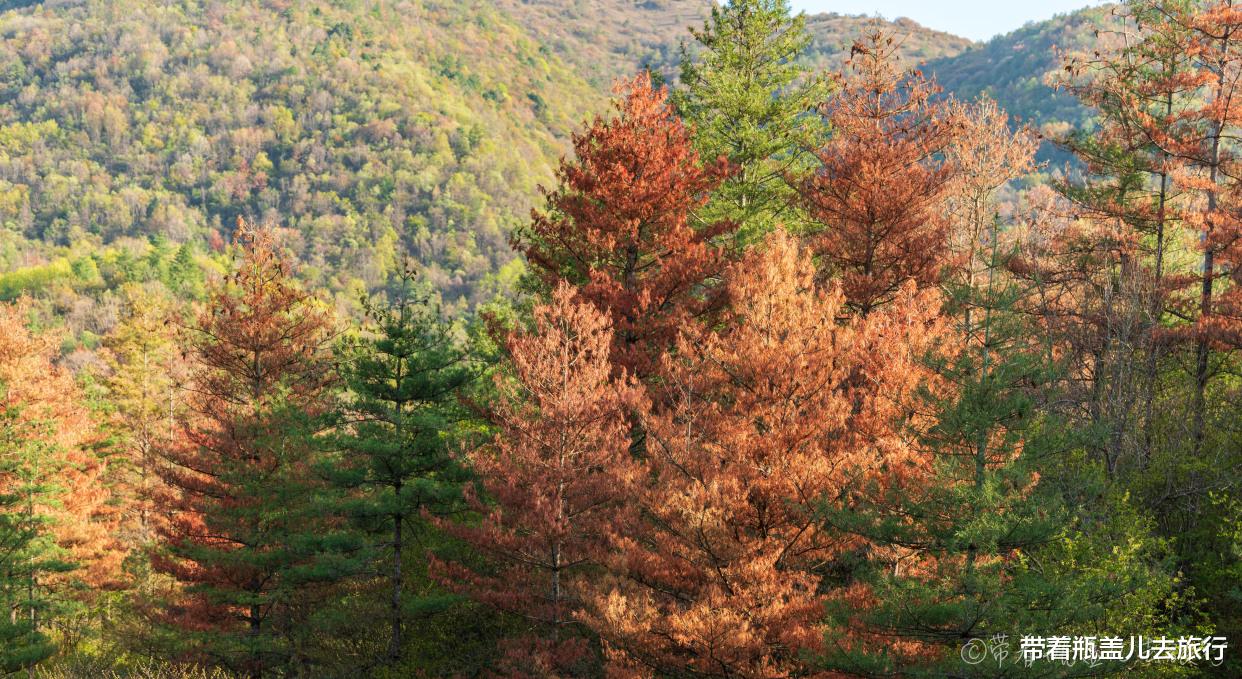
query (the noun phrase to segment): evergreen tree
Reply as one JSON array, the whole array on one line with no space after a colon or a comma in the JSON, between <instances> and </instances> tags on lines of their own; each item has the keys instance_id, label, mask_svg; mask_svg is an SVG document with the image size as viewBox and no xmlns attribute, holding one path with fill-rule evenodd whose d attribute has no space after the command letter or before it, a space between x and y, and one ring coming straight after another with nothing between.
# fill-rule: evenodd
<instances>
[{"instance_id":1,"label":"evergreen tree","mask_svg":"<svg viewBox=\"0 0 1242 679\"><path fill-rule=\"evenodd\" d=\"M201 659L253 676L298 663L298 620L315 599L315 585L337 579L349 564L328 557L326 544L337 537L331 522L322 517L323 484L311 473L317 449L315 429L329 406L331 379L326 349L332 333L329 313L291 281L290 262L279 252L270 231L254 231L242 224L236 238L242 258L236 271L214 289L194 329L190 413L180 428L179 439L161 450L163 461L156 469L166 485L158 504L169 513L158 525L163 542L153 566L184 584L184 597L169 604L165 618L180 629L179 645L198 651Z\"/></svg>"},{"instance_id":2,"label":"evergreen tree","mask_svg":"<svg viewBox=\"0 0 1242 679\"><path fill-rule=\"evenodd\" d=\"M936 304L925 295L905 294L885 311L837 322L844 300L840 287L817 289L810 254L779 229L727 272L728 310L720 332L693 327L683 329L676 351L665 355L654 401L667 404L642 419L649 435L643 480L633 498L641 509L640 520L619 525L620 539L608 560L617 582L601 581L587 619L614 651L612 658L618 676L643 676L648 667L660 676L739 677L801 676L807 655L820 649L826 631L823 610L825 583L820 566L851 546L853 537L823 528L816 515L820 499L837 496L857 467L867 476L918 483L923 477L923 458L902 433L924 419L906 408L926 372L912 362L937 337Z\"/></svg>"},{"instance_id":3,"label":"evergreen tree","mask_svg":"<svg viewBox=\"0 0 1242 679\"><path fill-rule=\"evenodd\" d=\"M20 407L9 399L7 384L0 380L0 472L5 485L0 492L0 597L5 615L0 616L0 672L8 673L30 668L54 654L57 648L40 628L38 616L46 604L35 596L32 585L44 571L68 569L71 565L58 559L48 559L44 523L40 518L29 511L28 499L44 489L21 480L29 461L46 454L38 444L39 439L50 434L49 427L26 421Z\"/></svg>"},{"instance_id":4,"label":"evergreen tree","mask_svg":"<svg viewBox=\"0 0 1242 679\"><path fill-rule=\"evenodd\" d=\"M596 568L609 556L612 534L636 522L635 488L643 472L630 452L629 411L641 406L641 393L631 376L614 374L609 354L613 342L607 317L593 305L576 299L575 290L563 283L554 289L550 301L537 307L532 329L511 333L506 343L508 370L496 376L497 395L485 412L497 435L471 457L485 495L470 494L471 505L482 518L476 523L442 525L490 559L477 565L462 561L437 562L443 584L522 621L522 631L505 642L507 656L500 673L504 676L588 676L596 655L575 614L582 612L584 593L600 574Z\"/></svg>"},{"instance_id":5,"label":"evergreen tree","mask_svg":"<svg viewBox=\"0 0 1242 679\"><path fill-rule=\"evenodd\" d=\"M911 278L921 288L935 287L946 269L948 249L948 221L943 207L954 176L953 167L942 156L956 135L958 125L952 107L931 98L936 88L918 72L903 73L895 66L896 48L893 38L877 30L855 43L842 80L842 90L822 108L835 133L815 154L818 162L814 172L801 181L799 188L803 204L816 225L810 241L826 277L839 278L851 310L863 315L889 302Z\"/></svg>"},{"instance_id":6,"label":"evergreen tree","mask_svg":"<svg viewBox=\"0 0 1242 679\"><path fill-rule=\"evenodd\" d=\"M338 445L343 453L326 467L329 474L340 486L361 491L349 504L348 513L379 539L388 578L389 636L387 655L390 664L401 661L408 595L407 574L402 570L421 534L428 529L423 513L442 515L459 506L466 471L450 453L456 426L465 418L457 396L474 376L467 357L436 308L430 305L416 286L413 272L407 267L400 273L387 305L373 299L363 302L368 323L362 336L349 347L348 359L343 366L343 377L351 397L347 407L345 428Z\"/></svg>"},{"instance_id":7,"label":"evergreen tree","mask_svg":"<svg viewBox=\"0 0 1242 679\"><path fill-rule=\"evenodd\" d=\"M7 671L28 670L57 650L45 632L79 610L77 592L92 593L81 584L97 587L110 583L114 553L102 501L105 490L99 482L103 467L87 448L94 426L82 405L83 397L71 375L53 363L58 353L59 334L52 331L35 332L26 326L29 304L20 303L0 305L0 600L4 613L0 618L0 669Z\"/></svg>"},{"instance_id":8,"label":"evergreen tree","mask_svg":"<svg viewBox=\"0 0 1242 679\"><path fill-rule=\"evenodd\" d=\"M808 73L798 60L811 42L804 13L792 17L788 0L734 0L712 7L710 18L701 30L691 30L701 50L682 49L681 88L674 93L674 102L683 119L693 127L695 146L703 158L726 157L734 167L732 173L716 188L709 203L698 214L707 223L729 218L739 226L735 236L738 246L753 243L779 223L794 232L806 221L797 206L796 194L786 177L800 174L810 164L805 149L817 147L825 127L813 110L827 98L829 88L821 77Z\"/></svg>"}]
</instances>

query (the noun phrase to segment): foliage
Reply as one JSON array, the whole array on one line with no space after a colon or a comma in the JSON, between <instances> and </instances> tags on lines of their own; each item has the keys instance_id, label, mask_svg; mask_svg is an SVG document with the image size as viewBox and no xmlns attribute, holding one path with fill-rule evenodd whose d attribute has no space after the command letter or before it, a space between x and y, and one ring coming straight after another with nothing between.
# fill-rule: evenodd
<instances>
[{"instance_id":1,"label":"foliage","mask_svg":"<svg viewBox=\"0 0 1242 679\"><path fill-rule=\"evenodd\" d=\"M466 416L456 399L473 376L466 358L436 308L428 306L407 267L396 278L390 302L370 300L364 303L369 323L366 334L349 344L342 376L350 392L337 445L342 452L323 461L324 474L342 487L357 492L345 500L344 512L374 538L373 549L388 553L390 638L387 659L393 664L401 661L407 607L404 565L407 550L423 541L417 533L427 530L424 514L446 515L461 505L461 486L468 478L462 465L453 455L458 423ZM375 558L366 552L362 558Z\"/></svg>"},{"instance_id":2,"label":"foliage","mask_svg":"<svg viewBox=\"0 0 1242 679\"><path fill-rule=\"evenodd\" d=\"M727 171L723 162L701 163L688 130L667 101L665 88L656 88L645 73L624 85L615 104L618 115L610 120L596 117L586 133L574 136L576 160L563 162L558 174L560 185L547 193L547 209L536 213L531 223L514 236L515 247L527 257L539 285L548 291L564 281L579 287L584 298L609 315L613 332L612 359L616 365L641 378L648 376L680 326L711 308L701 287L723 267L724 251L712 242L737 228L731 221L698 224L698 212Z\"/></svg>"},{"instance_id":3,"label":"foliage","mask_svg":"<svg viewBox=\"0 0 1242 679\"><path fill-rule=\"evenodd\" d=\"M877 31L856 43L838 95L824 105L823 112L833 130L833 136L814 152L816 160L811 173L800 181L799 194L812 223L814 249L826 276L840 279L850 310L864 315L894 299L908 279L925 288L933 285L943 273L948 247L947 223L940 209L955 169L940 157L955 137L959 125L946 105L929 100L934 88L917 73L902 74L895 66L893 37Z\"/></svg>"},{"instance_id":4,"label":"foliage","mask_svg":"<svg viewBox=\"0 0 1242 679\"><path fill-rule=\"evenodd\" d=\"M577 676L592 657L573 617L582 607L584 579L590 579L590 568L604 559L609 534L630 522L633 505L628 503L641 471L630 456L627 411L638 406L639 393L629 375L614 376L609 351L613 343L607 317L589 303L575 300L575 290L563 283L553 290L550 301L535 309L535 326L528 332L512 334L506 342L513 375L497 377L497 394L486 413L497 432L493 442L471 456L486 495L471 500L481 519L477 525L444 525L497 563L480 572L452 562L441 565L444 584L528 621L529 632L509 641L505 672L515 677L550 672Z\"/></svg>"},{"instance_id":5,"label":"foliage","mask_svg":"<svg viewBox=\"0 0 1242 679\"><path fill-rule=\"evenodd\" d=\"M736 0L721 7L713 7L710 21L700 30L691 31L701 47L693 58L683 49L681 88L674 95L679 113L694 129L697 149L704 158L726 157L734 168L715 190L712 201L703 209L703 221L729 219L737 224L739 244L759 239L779 224L795 230L805 219L797 214L787 177L800 172L807 163L804 149L812 146L821 131L817 118L809 113L827 97L828 90L821 76L808 74L796 61L810 43L805 14L791 18L787 0Z\"/></svg>"},{"instance_id":6,"label":"foliage","mask_svg":"<svg viewBox=\"0 0 1242 679\"><path fill-rule=\"evenodd\" d=\"M157 471L164 482L158 504L168 514L158 527L163 541L153 565L185 585L183 595L170 603L163 617L184 632L188 648L230 669L254 675L296 661L297 614L317 583L332 580L343 567L331 554L332 522L317 518L321 484L309 473L315 450L315 418L326 413L331 382L325 350L331 335L331 319L312 297L291 284L288 261L278 251L270 233L239 228L240 259L235 273L211 291L210 301L194 327L190 409L175 440L163 447Z\"/></svg>"}]
</instances>

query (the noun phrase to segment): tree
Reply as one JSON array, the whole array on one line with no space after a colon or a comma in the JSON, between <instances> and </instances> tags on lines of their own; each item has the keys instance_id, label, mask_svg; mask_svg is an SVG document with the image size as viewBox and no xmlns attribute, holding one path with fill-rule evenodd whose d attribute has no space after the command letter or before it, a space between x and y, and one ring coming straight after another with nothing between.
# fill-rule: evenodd
<instances>
[{"instance_id":1,"label":"tree","mask_svg":"<svg viewBox=\"0 0 1242 679\"><path fill-rule=\"evenodd\" d=\"M942 207L953 176L953 167L937 158L954 139L958 126L950 108L931 99L935 88L916 71L902 74L894 66L896 45L891 37L876 31L855 44L838 92L822 109L834 133L831 139L814 153L818 161L812 173L800 181L799 190L804 207L814 223L810 242L826 277L839 278L850 310L864 315L893 300L907 280L914 280L921 289L936 286L945 267L948 251L947 224Z\"/></svg>"},{"instance_id":2,"label":"tree","mask_svg":"<svg viewBox=\"0 0 1242 679\"><path fill-rule=\"evenodd\" d=\"M1068 60L1063 85L1099 112L1099 129L1073 133L1062 143L1084 162L1082 179L1054 185L1086 217L1105 226L1094 235L1101 237L1093 257L1108 262L1106 303L1095 317L1103 338L1093 377L1102 387L1092 392L1108 400L1091 408L1112 430L1107 455L1115 461L1131 456L1142 470L1149 468L1155 448L1160 361L1187 339L1168 329L1177 319L1168 312L1186 294L1194 276L1169 270L1183 229L1182 214L1192 193L1175 181L1185 168L1185 159L1172 154L1158 142L1177 122L1199 88L1192 73L1193 61L1185 49L1185 30L1147 31L1142 26L1160 18L1160 8L1135 2L1123 13L1116 34L1104 33L1120 44L1094 53L1094 57ZM1142 362L1142 376L1127 381L1128 365ZM1081 239L1075 246L1079 249L1090 245ZM1125 411L1131 403L1135 413Z\"/></svg>"},{"instance_id":3,"label":"tree","mask_svg":"<svg viewBox=\"0 0 1242 679\"><path fill-rule=\"evenodd\" d=\"M664 88L656 89L645 73L619 87L615 119L596 118L586 133L573 137L576 160L563 162L558 172L560 187L546 194L547 207L514 236L514 246L525 255L546 291L565 281L580 288L579 294L607 314L614 331L612 358L617 368L644 379L654 370L660 354L672 344L677 328L711 308L704 287L723 265L723 252L711 242L736 228L730 221L696 226L692 220L726 172L724 163L701 164L688 132L667 102Z\"/></svg>"},{"instance_id":4,"label":"tree","mask_svg":"<svg viewBox=\"0 0 1242 679\"><path fill-rule=\"evenodd\" d=\"M106 384L109 402L114 408L115 427L125 451L123 464L116 465L125 478L113 492L125 496L126 510L132 513L123 521L134 545L146 545L155 538L151 523L154 514L152 505L157 451L173 442L178 419L184 415L184 404L179 385L185 378L181 351L177 347L179 324L171 301L146 287L130 283L122 289L126 315L105 341L110 372Z\"/></svg>"},{"instance_id":5,"label":"tree","mask_svg":"<svg viewBox=\"0 0 1242 679\"><path fill-rule=\"evenodd\" d=\"M209 660L254 677L292 660L294 627L290 607L305 604L315 583L337 577L335 562L324 555L332 526L317 515L322 484L310 474L315 454L315 418L328 410L331 384L327 348L333 330L328 312L291 281L290 263L279 251L270 231L254 230L240 223L236 240L241 259L234 273L214 286L193 330L190 415L180 426L178 441L162 449L158 473L166 485L159 502L169 513L158 526L164 544L154 557L153 566L184 584L184 598L169 605L166 617L186 635L183 642Z\"/></svg>"},{"instance_id":6,"label":"tree","mask_svg":"<svg viewBox=\"0 0 1242 679\"><path fill-rule=\"evenodd\" d=\"M43 631L73 608L75 592L111 583L118 551L109 537L110 520L100 480L105 468L88 447L95 430L73 376L53 362L59 355L58 335L55 331L32 332L26 324L30 308L25 301L0 306L0 599L6 611L0 618L0 669L7 671L28 670L57 650Z\"/></svg>"},{"instance_id":7,"label":"tree","mask_svg":"<svg viewBox=\"0 0 1242 679\"><path fill-rule=\"evenodd\" d=\"M1078 629L1099 629L1124 616L1133 626L1156 631L1170 624L1156 606L1172 602L1172 579L1153 566L1166 554L1126 506L1093 484L1092 466L1084 470L1074 465L1073 451L1091 432L1075 429L1051 410L1036 408L1056 373L1020 304L1033 287L1005 275L1011 246L1003 241L998 217L975 255L982 276L973 287L957 281L951 288L950 307L960 340L945 339L938 362L939 377L948 386L926 405L936 413L936 425L923 430L918 445L929 452L925 478L918 484L893 485L862 478L843 493L847 500L825 504L825 523L840 533L857 536L866 546L851 559L846 596L835 599L828 612L834 630L821 666L858 676L1007 676L1011 668L990 664L977 667L963 664L959 653L965 639L1012 635L1015 630L1039 629L1062 634ZM1072 501L1084 517L1105 506L1126 520L1103 519L1099 525L1076 525L1069 510ZM1073 566L1074 547L1100 561L1089 570ZM1086 473L1087 481L1057 469L1071 466ZM1093 487L1095 496L1085 500L1077 491Z\"/></svg>"},{"instance_id":8,"label":"tree","mask_svg":"<svg viewBox=\"0 0 1242 679\"><path fill-rule=\"evenodd\" d=\"M1130 338L1118 332L1102 333L1100 356L1116 355L1092 385L1092 418L1103 412L1121 443L1129 442L1119 432L1138 429L1137 463L1118 471L1133 471L1114 481L1139 498L1164 535L1175 539L1179 564L1222 633L1239 628L1230 591L1220 589L1219 552L1229 549L1231 528L1204 516L1203 506L1227 506L1241 462L1236 453L1234 370L1239 321L1236 275L1242 222L1239 218L1235 138L1240 119L1236 102L1242 77L1242 59L1238 55L1242 13L1231 1L1146 0L1127 3L1122 28L1126 42L1069 65L1074 91L1100 111L1103 124L1098 143L1077 143L1074 147L1088 162L1088 181L1065 192L1099 222L1094 226L1119 243L1118 285L1104 287L1116 297L1087 295L1083 307L1108 310L1107 320L1135 318L1140 332L1137 352L1129 350ZM1140 364L1144 367L1136 388L1120 380ZM1132 447L1110 444L1109 458ZM1188 365L1190 380L1176 377ZM1084 259L1071 250L1062 259ZM1130 421L1141 418L1141 427L1130 426Z\"/></svg>"},{"instance_id":9,"label":"tree","mask_svg":"<svg viewBox=\"0 0 1242 679\"><path fill-rule=\"evenodd\" d=\"M903 428L918 427L922 416L908 409L911 395L927 375L914 362L937 334L934 299L905 288L887 310L838 322L846 299L838 287L816 288L811 257L779 229L757 251L727 271L728 314L720 334L685 328L675 351L664 357L659 387L668 406L648 413L642 422L648 431L647 472L634 500L642 509L643 521L621 535L608 566L617 575L594 596L585 619L608 642L617 674L669 673L702 676L782 677L802 672L805 654L819 649L825 634L823 565L856 544L851 537L823 529L818 517L820 500L836 497L849 480L847 469L886 477L890 483L922 474L920 453L906 444Z\"/></svg>"},{"instance_id":10,"label":"tree","mask_svg":"<svg viewBox=\"0 0 1242 679\"><path fill-rule=\"evenodd\" d=\"M710 19L701 30L691 31L701 49L694 53L682 46L681 88L673 95L678 111L693 128L695 146L704 158L726 157L735 169L713 192L712 200L700 211L706 220L728 219L740 226L734 236L742 247L760 239L779 223L792 230L801 226L806 218L798 214L796 194L785 177L800 174L808 164L805 149L817 147L823 123L812 111L827 98L828 88L822 78L808 73L798 61L810 43L805 14L790 16L789 0L735 0L712 8Z\"/></svg>"},{"instance_id":11,"label":"tree","mask_svg":"<svg viewBox=\"0 0 1242 679\"><path fill-rule=\"evenodd\" d=\"M460 505L462 485L468 478L465 468L452 455L454 427L464 418L458 399L460 390L474 378L467 358L436 309L427 303L415 285L414 273L408 267L400 273L387 306L371 299L363 303L369 324L364 335L352 344L342 372L351 397L347 406L345 429L339 442L343 455L329 462L327 472L343 487L362 490L362 495L349 501L348 513L375 535L391 537L379 546L388 551L389 621L391 629L387 653L390 664L401 662L407 591L403 563L409 549L407 530L425 530L424 512L442 516Z\"/></svg>"},{"instance_id":12,"label":"tree","mask_svg":"<svg viewBox=\"0 0 1242 679\"><path fill-rule=\"evenodd\" d=\"M589 659L585 639L574 617L582 605L583 579L601 562L612 532L634 520L632 500L640 469L629 453L629 412L641 399L631 376L614 374L609 357L613 340L607 316L589 303L578 301L572 288L560 283L548 302L535 309L534 328L508 337L509 374L496 376L497 396L485 412L497 432L493 441L470 457L484 494L471 494L473 507L481 515L478 524L441 524L494 561L490 567L472 568L462 563L442 563L440 571L443 583L499 610L526 619L530 635L513 640L511 672L516 676L577 674Z\"/></svg>"}]
</instances>

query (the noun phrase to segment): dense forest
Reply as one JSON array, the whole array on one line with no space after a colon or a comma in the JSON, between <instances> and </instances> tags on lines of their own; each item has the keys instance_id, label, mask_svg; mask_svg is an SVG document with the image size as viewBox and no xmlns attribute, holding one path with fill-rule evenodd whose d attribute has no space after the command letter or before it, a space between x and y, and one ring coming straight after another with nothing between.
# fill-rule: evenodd
<instances>
[{"instance_id":1,"label":"dense forest","mask_svg":"<svg viewBox=\"0 0 1242 679\"><path fill-rule=\"evenodd\" d=\"M1242 92L1242 11L1227 0L1138 0L1063 16L979 45L905 21L792 13L787 0L573 2L89 0L6 4L0 14L0 594L0 676L192 678L277 677L1242 677L1242 418L1242 175L1237 164Z\"/></svg>"}]
</instances>

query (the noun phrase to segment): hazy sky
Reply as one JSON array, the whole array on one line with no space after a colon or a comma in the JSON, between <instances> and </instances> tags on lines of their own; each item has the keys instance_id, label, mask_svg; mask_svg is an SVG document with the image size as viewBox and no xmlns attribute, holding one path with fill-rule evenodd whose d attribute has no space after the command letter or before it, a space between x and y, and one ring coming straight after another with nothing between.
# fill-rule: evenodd
<instances>
[{"instance_id":1,"label":"hazy sky","mask_svg":"<svg viewBox=\"0 0 1242 679\"><path fill-rule=\"evenodd\" d=\"M925 26L976 40L982 40L1017 29L1029 21L1047 19L1057 14L1104 3L1096 0L790 0L795 10L804 10L809 13L824 12L836 12L842 14L878 15L889 20L904 16L912 19Z\"/></svg>"}]
</instances>

